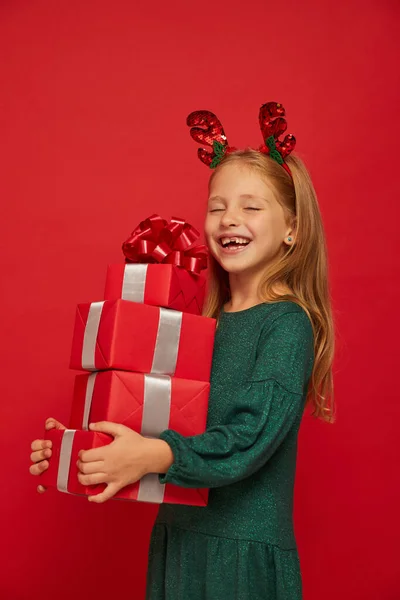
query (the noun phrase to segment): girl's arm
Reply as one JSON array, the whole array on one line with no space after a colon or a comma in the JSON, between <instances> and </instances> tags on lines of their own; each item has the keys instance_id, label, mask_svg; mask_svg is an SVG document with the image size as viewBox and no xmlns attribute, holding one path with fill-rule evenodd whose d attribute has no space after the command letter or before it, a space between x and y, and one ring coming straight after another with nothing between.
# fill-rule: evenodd
<instances>
[{"instance_id":1,"label":"girl's arm","mask_svg":"<svg viewBox=\"0 0 400 600\"><path fill-rule=\"evenodd\" d=\"M232 399L223 424L209 428L205 433L187 438L172 430L163 431L159 440L154 440L152 462L152 472L165 473L158 475L161 483L169 482L184 487L218 487L236 482L249 476L262 467L277 450L297 419L300 423L308 383L312 370L314 355L312 326L305 312L301 309L295 312L286 313L277 318L261 335L257 360L251 377Z\"/></svg>"}]
</instances>

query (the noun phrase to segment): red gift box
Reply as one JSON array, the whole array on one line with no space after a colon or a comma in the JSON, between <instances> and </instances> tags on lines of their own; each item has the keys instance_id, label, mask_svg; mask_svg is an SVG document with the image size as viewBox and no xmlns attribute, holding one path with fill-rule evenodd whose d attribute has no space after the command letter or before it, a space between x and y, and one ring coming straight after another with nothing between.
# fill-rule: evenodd
<instances>
[{"instance_id":1,"label":"red gift box","mask_svg":"<svg viewBox=\"0 0 400 600\"><path fill-rule=\"evenodd\" d=\"M168 308L193 314L201 315L205 294L205 280L203 276L194 274L180 267L170 264L118 264L108 266L104 298L108 300L120 299Z\"/></svg>"},{"instance_id":2,"label":"red gift box","mask_svg":"<svg viewBox=\"0 0 400 600\"><path fill-rule=\"evenodd\" d=\"M40 483L46 487L55 487L60 491L73 494L84 495L92 495L100 493L105 489L105 484L86 486L80 484L77 478L78 471L77 464L79 451L99 447L111 443L112 437L98 432L75 430L55 430L45 431L45 438L52 441L52 456L49 460L49 468L40 475ZM151 473L146 475L139 481L120 490L113 498L156 503L166 503L207 506L209 489L182 488L168 483L163 485L159 481L158 474Z\"/></svg>"},{"instance_id":3,"label":"red gift box","mask_svg":"<svg viewBox=\"0 0 400 600\"><path fill-rule=\"evenodd\" d=\"M127 266L116 265L109 268L106 285L105 298L110 300L121 299L174 309L195 314L201 314L205 291L205 280L200 274L207 266L207 248L203 245L194 245L199 236L199 232L183 219L173 217L169 222L154 213L138 225L122 246Z\"/></svg>"},{"instance_id":4,"label":"red gift box","mask_svg":"<svg viewBox=\"0 0 400 600\"><path fill-rule=\"evenodd\" d=\"M53 429L44 433L44 439L52 441L52 455L48 462L50 467L40 475L40 484L46 487L55 487L60 491L73 494L88 495L92 493L99 493L104 490L105 485L89 486L82 485L77 479L78 471L77 463L79 451L103 446L110 443L114 440L111 436L98 432L63 430Z\"/></svg>"},{"instance_id":5,"label":"red gift box","mask_svg":"<svg viewBox=\"0 0 400 600\"><path fill-rule=\"evenodd\" d=\"M137 372L174 375L181 378L202 381L209 381L210 376L216 320L209 318L153 306L121 300L78 305L77 309L71 356L70 367L74 369L93 370L118 369Z\"/></svg>"},{"instance_id":6,"label":"red gift box","mask_svg":"<svg viewBox=\"0 0 400 600\"><path fill-rule=\"evenodd\" d=\"M76 376L69 427L72 429L88 429L89 422L108 421L122 424L146 436L158 437L160 433L166 429L173 429L186 436L196 435L204 432L206 428L210 383L183 379L169 376L110 370Z\"/></svg>"}]
</instances>

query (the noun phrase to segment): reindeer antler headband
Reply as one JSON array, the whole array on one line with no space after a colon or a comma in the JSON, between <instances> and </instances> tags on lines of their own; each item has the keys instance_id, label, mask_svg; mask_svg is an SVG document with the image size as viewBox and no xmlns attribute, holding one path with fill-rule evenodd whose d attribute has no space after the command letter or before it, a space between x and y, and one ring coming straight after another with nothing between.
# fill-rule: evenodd
<instances>
[{"instance_id":1,"label":"reindeer antler headband","mask_svg":"<svg viewBox=\"0 0 400 600\"><path fill-rule=\"evenodd\" d=\"M209 111L202 110L193 112L187 117L187 124L190 128L190 134L195 141L213 147L211 152L204 148L198 148L198 156L202 162L211 168L215 168L227 154L236 150L236 148L229 146L223 127L216 115ZM267 155L281 165L291 175L290 171L284 160L294 149L296 142L294 135L288 133L283 140L277 139L287 130L287 123L285 118L285 109L281 104L274 102L269 102L261 106L259 114L259 122L264 141L263 145L259 147L258 151Z\"/></svg>"}]
</instances>

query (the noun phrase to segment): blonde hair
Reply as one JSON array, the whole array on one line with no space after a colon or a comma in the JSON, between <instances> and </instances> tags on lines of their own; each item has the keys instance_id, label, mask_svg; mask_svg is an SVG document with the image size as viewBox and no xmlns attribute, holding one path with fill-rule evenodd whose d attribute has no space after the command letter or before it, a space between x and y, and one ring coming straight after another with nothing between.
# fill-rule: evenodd
<instances>
[{"instance_id":1,"label":"blonde hair","mask_svg":"<svg viewBox=\"0 0 400 600\"><path fill-rule=\"evenodd\" d=\"M228 164L237 164L248 168L258 173L272 185L276 193L276 198L284 210L287 222L294 224L295 242L282 253L273 264L267 267L259 289L260 298L267 302L291 301L302 307L310 319L314 335L314 364L307 394L306 404L312 407L312 416L331 423L335 422L332 366L334 351L334 328L328 280L327 250L322 220L314 188L306 167L298 157L290 155L284 160L292 173L292 179L282 166L267 156L255 150L247 149L228 153L212 174L209 182L210 186L216 174ZM218 318L222 306L230 299L229 278L228 273L210 255L208 274L208 291L203 315ZM291 293L283 295L276 292L277 284L289 289Z\"/></svg>"}]
</instances>

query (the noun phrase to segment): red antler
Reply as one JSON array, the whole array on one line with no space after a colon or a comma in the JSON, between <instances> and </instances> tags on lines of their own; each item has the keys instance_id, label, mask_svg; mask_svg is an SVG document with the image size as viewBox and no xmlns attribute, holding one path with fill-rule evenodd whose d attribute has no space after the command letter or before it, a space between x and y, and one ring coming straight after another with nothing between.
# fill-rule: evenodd
<instances>
[{"instance_id":1,"label":"red antler","mask_svg":"<svg viewBox=\"0 0 400 600\"><path fill-rule=\"evenodd\" d=\"M292 134L287 134L282 142L278 140L277 145L277 146L282 157L283 159L287 156L292 152L295 147L296 143L296 139L294 135Z\"/></svg>"},{"instance_id":2,"label":"red antler","mask_svg":"<svg viewBox=\"0 0 400 600\"><path fill-rule=\"evenodd\" d=\"M277 139L287 130L287 123L285 118L285 109L281 104L274 102L269 102L262 105L259 114L259 119L260 127L263 137L265 143L269 137L273 136L276 143L276 148L283 158L290 154L294 148L296 143L296 139L292 134L286 135L283 141ZM267 146L262 146L259 151L268 152Z\"/></svg>"},{"instance_id":3,"label":"red antler","mask_svg":"<svg viewBox=\"0 0 400 600\"><path fill-rule=\"evenodd\" d=\"M286 120L283 118L285 115L285 110L282 105L274 102L269 102L261 106L259 114L259 122L264 141L272 135L276 139L286 130L287 126Z\"/></svg>"},{"instance_id":4,"label":"red antler","mask_svg":"<svg viewBox=\"0 0 400 600\"><path fill-rule=\"evenodd\" d=\"M187 118L187 125L191 127L190 132L191 137L197 142L213 147L214 141L219 143L226 148L228 145L227 139L221 123L214 113L209 111L203 110L192 112ZM198 148L198 155L201 161L209 167L216 155L214 151L210 152L203 148Z\"/></svg>"}]
</instances>

